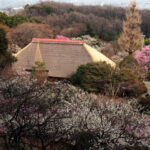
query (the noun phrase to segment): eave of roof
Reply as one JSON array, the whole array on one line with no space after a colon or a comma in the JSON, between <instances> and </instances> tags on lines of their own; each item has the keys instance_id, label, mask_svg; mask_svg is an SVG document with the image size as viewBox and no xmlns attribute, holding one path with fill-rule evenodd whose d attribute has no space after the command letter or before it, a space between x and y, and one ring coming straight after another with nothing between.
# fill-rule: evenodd
<instances>
[{"instance_id":1,"label":"eave of roof","mask_svg":"<svg viewBox=\"0 0 150 150\"><path fill-rule=\"evenodd\" d=\"M39 42L37 41L42 42L53 42L66 43L80 44L82 44L85 42L81 41L71 40L67 40L53 39L44 39L38 38L34 38L33 37L32 42Z\"/></svg>"}]
</instances>

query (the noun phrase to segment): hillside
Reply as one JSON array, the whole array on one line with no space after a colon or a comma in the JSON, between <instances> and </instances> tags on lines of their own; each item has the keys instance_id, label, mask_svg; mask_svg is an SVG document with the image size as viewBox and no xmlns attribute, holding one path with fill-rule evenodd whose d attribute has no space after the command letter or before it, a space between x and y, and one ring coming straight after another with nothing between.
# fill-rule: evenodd
<instances>
[{"instance_id":1,"label":"hillside","mask_svg":"<svg viewBox=\"0 0 150 150\"><path fill-rule=\"evenodd\" d=\"M122 29L122 21L124 20L125 16L126 9L125 8L117 7L103 6L105 7L97 6L78 6L71 4L64 3L48 2L44 2L34 5L26 5L24 10L20 13L25 15L30 18L38 18L38 19L54 28L55 32L55 34L61 34L70 37L78 36L86 34L90 34L92 36L97 36L106 41L109 41L117 39ZM148 10L141 10L140 14L141 12L143 22L141 27L143 32L146 36L146 37L150 37L150 27L149 29L150 23L150 11Z\"/></svg>"}]
</instances>

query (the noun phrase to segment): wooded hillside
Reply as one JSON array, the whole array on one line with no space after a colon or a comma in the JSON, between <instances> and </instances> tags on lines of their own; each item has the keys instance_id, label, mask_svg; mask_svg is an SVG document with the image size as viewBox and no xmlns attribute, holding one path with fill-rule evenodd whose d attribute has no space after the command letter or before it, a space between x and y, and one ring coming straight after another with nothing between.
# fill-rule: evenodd
<instances>
[{"instance_id":1,"label":"wooded hillside","mask_svg":"<svg viewBox=\"0 0 150 150\"><path fill-rule=\"evenodd\" d=\"M30 18L36 18L47 24L48 24L54 28L55 32L55 34L60 34L71 37L75 36L79 36L85 34L89 34L92 36L98 36L102 39L108 41L114 40L117 39L122 29L122 22L125 18L125 14L126 10L125 8L108 6L100 7L102 6L77 6L70 4L64 3L48 2L45 2L34 5L26 5L24 10L20 13ZM150 37L150 20L149 16L150 14L150 10L141 10L140 12L142 16L142 20L143 22L141 27L144 34L148 37Z\"/></svg>"}]
</instances>

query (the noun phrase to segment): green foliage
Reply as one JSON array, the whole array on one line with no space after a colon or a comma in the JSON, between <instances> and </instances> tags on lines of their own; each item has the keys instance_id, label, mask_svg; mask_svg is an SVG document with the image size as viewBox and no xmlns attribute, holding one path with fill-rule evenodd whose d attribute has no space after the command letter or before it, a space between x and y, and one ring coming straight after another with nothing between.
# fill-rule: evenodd
<instances>
[{"instance_id":1,"label":"green foliage","mask_svg":"<svg viewBox=\"0 0 150 150\"><path fill-rule=\"evenodd\" d=\"M144 45L150 45L150 38L148 38L144 40Z\"/></svg>"},{"instance_id":2,"label":"green foliage","mask_svg":"<svg viewBox=\"0 0 150 150\"><path fill-rule=\"evenodd\" d=\"M137 97L147 92L147 89L145 85L140 79L139 73L138 75L133 69L129 68L121 68L120 73L119 71L121 81L120 81L119 85L120 89L118 93L118 95L126 97Z\"/></svg>"},{"instance_id":3,"label":"green foliage","mask_svg":"<svg viewBox=\"0 0 150 150\"><path fill-rule=\"evenodd\" d=\"M8 51L4 54L0 54L0 70L6 67L7 66L11 65L13 62L17 61L16 57L12 56L12 53Z\"/></svg>"},{"instance_id":4,"label":"green foliage","mask_svg":"<svg viewBox=\"0 0 150 150\"><path fill-rule=\"evenodd\" d=\"M32 23L35 23L40 24L43 22L41 21L37 18L33 17L32 19L31 17L29 21Z\"/></svg>"},{"instance_id":5,"label":"green foliage","mask_svg":"<svg viewBox=\"0 0 150 150\"><path fill-rule=\"evenodd\" d=\"M85 65L82 65L78 68L76 73L75 73L70 77L70 81L71 81L73 85L76 85L82 88L87 91L92 92L104 92L106 84L110 82L112 74L113 74L114 70L115 69L111 68L112 67L104 62L99 62L101 63L89 63Z\"/></svg>"},{"instance_id":6,"label":"green foliage","mask_svg":"<svg viewBox=\"0 0 150 150\"><path fill-rule=\"evenodd\" d=\"M20 24L27 22L29 22L29 19L26 17L22 15L18 14L15 15L10 17L9 20L9 26L11 27L15 27Z\"/></svg>"},{"instance_id":7,"label":"green foliage","mask_svg":"<svg viewBox=\"0 0 150 150\"><path fill-rule=\"evenodd\" d=\"M140 79L140 78L139 74L135 73L133 69L129 68L124 68L126 67L122 68L121 67L119 74L122 81L132 81L136 79L138 79L136 80Z\"/></svg>"},{"instance_id":8,"label":"green foliage","mask_svg":"<svg viewBox=\"0 0 150 150\"><path fill-rule=\"evenodd\" d=\"M48 5L45 5L41 7L42 11L43 11L47 14L51 14L53 11L52 7Z\"/></svg>"},{"instance_id":9,"label":"green foliage","mask_svg":"<svg viewBox=\"0 0 150 150\"><path fill-rule=\"evenodd\" d=\"M8 15L7 15L4 13L0 12L0 24L7 25L8 25L8 21L9 19Z\"/></svg>"},{"instance_id":10,"label":"green foliage","mask_svg":"<svg viewBox=\"0 0 150 150\"><path fill-rule=\"evenodd\" d=\"M119 71L121 81L119 87L120 85L120 88L119 95L129 97L137 97L147 92L147 89L145 85L140 79L141 79L141 75L139 70L139 66L137 60L131 55L126 56L122 61L121 61L119 65L120 67L120 73Z\"/></svg>"},{"instance_id":11,"label":"green foliage","mask_svg":"<svg viewBox=\"0 0 150 150\"><path fill-rule=\"evenodd\" d=\"M8 47L8 41L6 37L6 33L4 29L2 28L0 28L0 54L4 54L6 51Z\"/></svg>"},{"instance_id":12,"label":"green foliage","mask_svg":"<svg viewBox=\"0 0 150 150\"><path fill-rule=\"evenodd\" d=\"M68 13L74 12L74 9L73 8L69 8L68 11Z\"/></svg>"},{"instance_id":13,"label":"green foliage","mask_svg":"<svg viewBox=\"0 0 150 150\"><path fill-rule=\"evenodd\" d=\"M45 83L44 82L47 78L48 75L46 70L45 63L46 62L42 62L36 61L35 64L36 65L32 67L31 78L33 78L37 79L39 84Z\"/></svg>"},{"instance_id":14,"label":"green foliage","mask_svg":"<svg viewBox=\"0 0 150 150\"><path fill-rule=\"evenodd\" d=\"M119 66L121 68L126 68L137 69L139 65L138 64L137 60L131 55L126 56L120 63Z\"/></svg>"},{"instance_id":15,"label":"green foliage","mask_svg":"<svg viewBox=\"0 0 150 150\"><path fill-rule=\"evenodd\" d=\"M130 68L122 68L119 70L111 68L112 67L104 62L100 62L98 63L89 63L85 65L81 65L77 70L77 72L73 74L70 78L71 83L89 92L101 93L106 95L114 97L114 96L133 97L137 97L144 93L148 92L147 91L145 84L140 80L140 75L134 70Z\"/></svg>"},{"instance_id":16,"label":"green foliage","mask_svg":"<svg viewBox=\"0 0 150 150\"><path fill-rule=\"evenodd\" d=\"M91 36L92 37L96 36L96 35L90 24L89 23L86 25L87 29L87 34Z\"/></svg>"},{"instance_id":17,"label":"green foliage","mask_svg":"<svg viewBox=\"0 0 150 150\"><path fill-rule=\"evenodd\" d=\"M3 28L0 28L0 69L2 69L6 66L11 64L12 63L16 61L16 58L13 56L12 56L11 52L7 51L8 45L8 41L6 37L6 33Z\"/></svg>"}]
</instances>

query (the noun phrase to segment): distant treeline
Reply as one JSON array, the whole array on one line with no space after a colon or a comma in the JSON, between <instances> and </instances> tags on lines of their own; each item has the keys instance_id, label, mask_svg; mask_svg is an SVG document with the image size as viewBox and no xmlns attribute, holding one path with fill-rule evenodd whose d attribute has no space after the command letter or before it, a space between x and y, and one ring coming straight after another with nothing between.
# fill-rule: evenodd
<instances>
[{"instance_id":1,"label":"distant treeline","mask_svg":"<svg viewBox=\"0 0 150 150\"><path fill-rule=\"evenodd\" d=\"M125 8L108 6L76 6L72 4L65 3L47 2L43 2L35 5L26 5L24 10L20 12L22 14L29 18L35 18L53 27L55 34L61 34L70 37L79 36L85 34L89 34L92 36L97 36L106 41L109 41L117 39L122 29L122 23L125 18L125 12L127 11ZM145 37L150 37L150 10L141 10L140 12L142 16L142 20L143 22L141 26L143 33L147 36Z\"/></svg>"}]
</instances>

